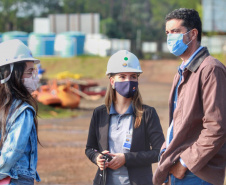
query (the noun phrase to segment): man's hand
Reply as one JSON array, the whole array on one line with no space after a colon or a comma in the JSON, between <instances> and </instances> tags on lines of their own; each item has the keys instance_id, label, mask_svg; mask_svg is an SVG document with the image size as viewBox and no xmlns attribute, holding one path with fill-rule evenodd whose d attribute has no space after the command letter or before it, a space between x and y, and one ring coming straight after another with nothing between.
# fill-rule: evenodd
<instances>
[{"instance_id":1,"label":"man's hand","mask_svg":"<svg viewBox=\"0 0 226 185\"><path fill-rule=\"evenodd\" d=\"M183 179L186 171L187 171L187 168L183 166L180 162L179 160L176 164L171 167L169 173L172 174L174 174L172 175L178 179Z\"/></svg>"}]
</instances>

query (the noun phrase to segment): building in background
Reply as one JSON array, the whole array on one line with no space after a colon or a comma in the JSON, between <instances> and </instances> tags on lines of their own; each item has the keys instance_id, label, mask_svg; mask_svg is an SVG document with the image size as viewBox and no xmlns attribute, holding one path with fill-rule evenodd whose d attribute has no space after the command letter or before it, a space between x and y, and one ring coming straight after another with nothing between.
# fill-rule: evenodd
<instances>
[{"instance_id":1,"label":"building in background","mask_svg":"<svg viewBox=\"0 0 226 185\"><path fill-rule=\"evenodd\" d=\"M51 33L50 28L50 22L48 18L42 18L36 17L38 18L34 18L33 23L33 31L34 33L43 34L47 34Z\"/></svg>"},{"instance_id":2,"label":"building in background","mask_svg":"<svg viewBox=\"0 0 226 185\"><path fill-rule=\"evenodd\" d=\"M202 0L203 19L202 24L203 22L203 32L226 32L226 13L225 9L226 5L226 0Z\"/></svg>"},{"instance_id":3,"label":"building in background","mask_svg":"<svg viewBox=\"0 0 226 185\"><path fill-rule=\"evenodd\" d=\"M106 35L98 34L87 34L84 47L85 47L84 50L85 54L91 55L108 56L112 55L113 54L119 50L129 50L130 52L131 46L131 41L127 39L110 39L105 36Z\"/></svg>"},{"instance_id":4,"label":"building in background","mask_svg":"<svg viewBox=\"0 0 226 185\"><path fill-rule=\"evenodd\" d=\"M49 33L51 32L56 34L64 32L73 32L73 31L77 32L81 32L85 34L99 34L100 22L100 15L97 13L84 13L82 14L51 14L46 18L35 18L34 21L34 29L33 31L37 33Z\"/></svg>"},{"instance_id":5,"label":"building in background","mask_svg":"<svg viewBox=\"0 0 226 185\"><path fill-rule=\"evenodd\" d=\"M100 15L97 13L83 13L81 14L51 14L46 18L35 18L33 26L34 33L39 34L46 34L55 33L56 35L54 46L54 55L65 57L70 57L84 54L93 55L106 56L111 55L115 52L120 49L125 49L130 50L131 46L130 40L120 39L110 39L103 35L99 33L100 23ZM37 42L33 43L34 40L31 39L30 46L37 45ZM46 38L42 38L43 41ZM32 47L36 49L36 46Z\"/></svg>"}]
</instances>

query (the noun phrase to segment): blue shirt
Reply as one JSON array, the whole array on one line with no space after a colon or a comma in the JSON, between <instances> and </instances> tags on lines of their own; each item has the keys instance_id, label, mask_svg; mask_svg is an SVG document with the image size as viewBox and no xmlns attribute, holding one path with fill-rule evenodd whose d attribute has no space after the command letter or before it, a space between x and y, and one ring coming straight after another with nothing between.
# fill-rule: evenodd
<instances>
[{"instance_id":1,"label":"blue shirt","mask_svg":"<svg viewBox=\"0 0 226 185\"><path fill-rule=\"evenodd\" d=\"M109 137L109 149L110 153L125 153L129 152L129 150L122 147L126 139L126 135L128 134L132 135L133 127L133 115L134 113L132 104L131 103L129 107L125 113L121 115L117 113L115 109L113 104L112 103L110 110L110 116ZM123 166L116 170L107 169L107 185L130 185L130 184L127 167Z\"/></svg>"}]
</instances>

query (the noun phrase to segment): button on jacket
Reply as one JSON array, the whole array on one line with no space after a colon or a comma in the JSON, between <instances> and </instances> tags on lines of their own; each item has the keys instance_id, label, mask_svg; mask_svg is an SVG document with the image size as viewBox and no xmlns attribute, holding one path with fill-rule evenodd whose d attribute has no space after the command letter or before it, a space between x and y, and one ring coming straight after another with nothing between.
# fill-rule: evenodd
<instances>
[{"instance_id":1,"label":"button on jacket","mask_svg":"<svg viewBox=\"0 0 226 185\"><path fill-rule=\"evenodd\" d=\"M153 178L154 185L160 185L165 181L171 166L181 158L190 171L200 178L214 185L223 185L225 176L226 158L226 87L226 69L224 65L216 59L209 55L208 49L204 47L193 59L191 63L186 68L183 73L183 78L178 88L178 96L177 107L173 113L172 109L173 105L172 99L175 87L179 79L179 74L176 74L173 83L169 99L170 121L174 120L173 135L173 139L165 151L161 156L158 167ZM166 148L164 142L162 149Z\"/></svg>"},{"instance_id":2,"label":"button on jacket","mask_svg":"<svg viewBox=\"0 0 226 185\"><path fill-rule=\"evenodd\" d=\"M34 120L35 111L32 106L28 105L27 103L23 103L19 108L17 108L21 101L19 100L14 100L9 112L9 115L7 119L6 132L8 134L4 142L1 150L0 161L0 180L8 176L14 179L18 179L19 175L23 176L27 176L36 180L36 181L40 181L39 175L36 170L37 166L37 138L35 125Z\"/></svg>"},{"instance_id":3,"label":"button on jacket","mask_svg":"<svg viewBox=\"0 0 226 185\"><path fill-rule=\"evenodd\" d=\"M141 121L141 125L137 128L133 128L132 140L130 152L125 154L125 166L127 167L130 181L131 185L152 185L152 169L151 164L157 162L160 149L161 146L164 141L164 137L157 113L154 108L144 105L143 104L144 113ZM95 149L99 151L109 150L108 135L110 115L107 112L106 106L102 105L94 110L90 125L88 138L86 148L86 155L92 162L96 164L96 159L99 153L95 152ZM93 185L100 185L102 181L103 173L98 168L94 181Z\"/></svg>"}]
</instances>

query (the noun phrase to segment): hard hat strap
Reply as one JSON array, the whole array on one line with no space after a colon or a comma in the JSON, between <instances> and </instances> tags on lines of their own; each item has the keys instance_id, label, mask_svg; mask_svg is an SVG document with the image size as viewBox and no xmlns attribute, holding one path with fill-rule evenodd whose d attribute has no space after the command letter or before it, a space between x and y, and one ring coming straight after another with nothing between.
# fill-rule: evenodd
<instances>
[{"instance_id":1,"label":"hard hat strap","mask_svg":"<svg viewBox=\"0 0 226 185\"><path fill-rule=\"evenodd\" d=\"M14 63L10 64L10 73L7 78L1 80L0 83L3 84L5 83L10 79L12 71L13 71L14 64L12 64Z\"/></svg>"}]
</instances>

